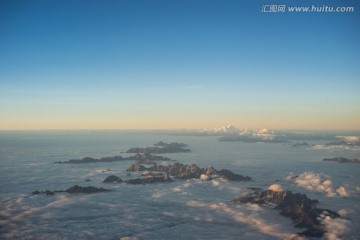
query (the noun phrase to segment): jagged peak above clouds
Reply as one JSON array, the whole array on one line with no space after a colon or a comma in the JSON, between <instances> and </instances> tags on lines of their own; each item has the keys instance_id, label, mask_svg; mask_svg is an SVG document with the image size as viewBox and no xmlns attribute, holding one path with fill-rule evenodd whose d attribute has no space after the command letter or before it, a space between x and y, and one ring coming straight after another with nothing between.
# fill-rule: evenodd
<instances>
[{"instance_id":1,"label":"jagged peak above clouds","mask_svg":"<svg viewBox=\"0 0 360 240\"><path fill-rule=\"evenodd\" d=\"M240 132L240 129L237 128L230 124L228 125L223 127L217 128L208 129L204 129L200 132L208 133L225 134L235 134Z\"/></svg>"},{"instance_id":2,"label":"jagged peak above clouds","mask_svg":"<svg viewBox=\"0 0 360 240\"><path fill-rule=\"evenodd\" d=\"M360 142L360 138L357 136L345 136L344 139L345 142L352 144Z\"/></svg>"},{"instance_id":3,"label":"jagged peak above clouds","mask_svg":"<svg viewBox=\"0 0 360 240\"><path fill-rule=\"evenodd\" d=\"M235 135L239 135L241 136L246 135L267 137L268 138L274 134L274 132L266 128L260 129L247 129L249 128L240 129L230 124L229 125L218 128L205 129L201 130L202 133L213 134L217 134L222 135L226 134L227 136L228 134Z\"/></svg>"},{"instance_id":4,"label":"jagged peak above clouds","mask_svg":"<svg viewBox=\"0 0 360 240\"><path fill-rule=\"evenodd\" d=\"M274 131L268 130L270 129L265 128L258 130L260 129L246 129L248 128L245 129L239 133L241 134L239 135L246 135L263 136L269 136L274 134Z\"/></svg>"}]
</instances>

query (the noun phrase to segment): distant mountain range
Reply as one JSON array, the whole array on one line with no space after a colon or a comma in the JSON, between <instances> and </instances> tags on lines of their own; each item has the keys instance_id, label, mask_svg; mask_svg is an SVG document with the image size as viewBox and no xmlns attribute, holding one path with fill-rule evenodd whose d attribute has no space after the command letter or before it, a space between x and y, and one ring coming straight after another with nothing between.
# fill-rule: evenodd
<instances>
[{"instance_id":1,"label":"distant mountain range","mask_svg":"<svg viewBox=\"0 0 360 240\"><path fill-rule=\"evenodd\" d=\"M228 125L223 127L218 128L204 129L200 131L203 133L221 135L225 135L229 134L234 135L250 135L254 136L270 138L269 137L274 134L274 132L267 129L268 128L259 129L261 130L255 129L247 129L249 128L242 129L236 128L236 127L232 125Z\"/></svg>"},{"instance_id":2,"label":"distant mountain range","mask_svg":"<svg viewBox=\"0 0 360 240\"><path fill-rule=\"evenodd\" d=\"M213 134L219 135L230 134L237 134L242 130L230 125L229 125L222 127L218 128L206 129L201 130L202 133Z\"/></svg>"},{"instance_id":3,"label":"distant mountain range","mask_svg":"<svg viewBox=\"0 0 360 240\"><path fill-rule=\"evenodd\" d=\"M231 125L224 126L224 127L209 129L205 129L201 130L201 134L202 133L210 135L214 135L223 136L218 140L223 141L233 141L254 142L287 142L284 138L284 136L275 134L274 131L271 131L266 128L262 129L249 129L247 128L243 129L239 129Z\"/></svg>"},{"instance_id":4,"label":"distant mountain range","mask_svg":"<svg viewBox=\"0 0 360 240\"><path fill-rule=\"evenodd\" d=\"M199 130L196 134L205 135L219 136L220 141L254 142L255 143L259 142L278 143L287 143L293 141L303 141L300 143L296 143L292 145L297 146L302 146L313 147L316 149L330 149L335 148L358 149L360 146L360 135L356 136L353 132L351 136L345 135L340 136L335 133L309 132L303 132L279 130L275 131L266 128L260 129L247 129L249 128L240 129L232 125L228 125L219 128L215 128ZM329 141L326 143L322 142L322 143L311 145L304 140L309 141Z\"/></svg>"}]
</instances>

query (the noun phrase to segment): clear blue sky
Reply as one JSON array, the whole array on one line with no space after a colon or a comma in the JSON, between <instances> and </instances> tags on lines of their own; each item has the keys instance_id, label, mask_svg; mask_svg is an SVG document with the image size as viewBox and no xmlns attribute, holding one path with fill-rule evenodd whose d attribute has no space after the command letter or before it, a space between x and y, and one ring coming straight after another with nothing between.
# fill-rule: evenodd
<instances>
[{"instance_id":1,"label":"clear blue sky","mask_svg":"<svg viewBox=\"0 0 360 240\"><path fill-rule=\"evenodd\" d=\"M0 4L0 129L39 129L118 128L122 129L183 128L206 128L232 124L238 127L317 129L360 129L360 2L352 0L271 0L245 0L241 1L215 0L178 0L148 1L130 0L106 1L94 0L80 1L12 1L2 0ZM349 13L261 13L262 4L284 4L288 6L354 6L356 11Z\"/></svg>"}]
</instances>

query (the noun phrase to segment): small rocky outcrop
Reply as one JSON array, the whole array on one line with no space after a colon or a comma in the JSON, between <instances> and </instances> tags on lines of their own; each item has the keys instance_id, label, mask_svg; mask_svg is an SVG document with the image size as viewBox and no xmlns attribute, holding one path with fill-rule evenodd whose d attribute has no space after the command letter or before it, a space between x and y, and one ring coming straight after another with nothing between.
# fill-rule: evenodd
<instances>
[{"instance_id":1,"label":"small rocky outcrop","mask_svg":"<svg viewBox=\"0 0 360 240\"><path fill-rule=\"evenodd\" d=\"M44 194L47 195L54 195L54 192L49 190L43 191L35 190L37 191L32 192L32 195Z\"/></svg>"},{"instance_id":2,"label":"small rocky outcrop","mask_svg":"<svg viewBox=\"0 0 360 240\"><path fill-rule=\"evenodd\" d=\"M137 147L129 149L126 153L154 153L156 154L171 153L190 152L191 150L187 148L185 148L189 145L182 143L170 143L158 142L152 146L144 148L141 148Z\"/></svg>"},{"instance_id":3,"label":"small rocky outcrop","mask_svg":"<svg viewBox=\"0 0 360 240\"><path fill-rule=\"evenodd\" d=\"M194 178L199 179L203 175L209 176L209 180L215 177L221 177L231 181L248 181L252 179L248 176L244 176L236 174L229 170L225 169L219 171L211 167L205 168L200 167L195 164L185 165L180 163L176 163L168 165L155 165L151 167L147 168L140 164L137 163L130 166L126 171L146 171L163 172L180 179L190 179Z\"/></svg>"},{"instance_id":4,"label":"small rocky outcrop","mask_svg":"<svg viewBox=\"0 0 360 240\"><path fill-rule=\"evenodd\" d=\"M208 176L216 175L218 172L217 170L210 166L206 169L205 175Z\"/></svg>"},{"instance_id":5,"label":"small rocky outcrop","mask_svg":"<svg viewBox=\"0 0 360 240\"><path fill-rule=\"evenodd\" d=\"M122 179L114 175L110 175L112 176L109 176L105 179L104 179L103 183L121 183L122 181Z\"/></svg>"},{"instance_id":6,"label":"small rocky outcrop","mask_svg":"<svg viewBox=\"0 0 360 240\"><path fill-rule=\"evenodd\" d=\"M248 195L243 196L239 198L233 199L233 202L238 203L252 203L259 204L272 203L277 205L274 209L279 209L281 215L291 218L295 224L295 227L303 228L307 228L309 229L299 234L306 236L311 237L320 237L324 235L325 231L321 223L321 219L325 216L329 216L332 218L336 218L340 216L336 212L326 209L317 208L316 205L319 201L310 199L304 194L296 193L295 194L290 191L277 191L267 190L260 192L255 192Z\"/></svg>"},{"instance_id":7,"label":"small rocky outcrop","mask_svg":"<svg viewBox=\"0 0 360 240\"><path fill-rule=\"evenodd\" d=\"M110 191L110 190L102 188L98 188L91 186L86 187L82 187L77 185L74 186L69 188L68 189L64 191L71 194L80 193L84 193L88 194L102 192L106 192Z\"/></svg>"},{"instance_id":8,"label":"small rocky outcrop","mask_svg":"<svg viewBox=\"0 0 360 240\"><path fill-rule=\"evenodd\" d=\"M112 157L105 157L98 159L90 157L85 157L81 159L74 159L66 161L61 162L57 162L55 163L72 164L91 163L105 162L109 162L122 161L127 160L127 159L120 156L114 156Z\"/></svg>"},{"instance_id":9,"label":"small rocky outcrop","mask_svg":"<svg viewBox=\"0 0 360 240\"><path fill-rule=\"evenodd\" d=\"M241 175L233 173L232 171L225 169L221 169L223 170L218 171L218 175L230 181L250 181L251 179L250 177L246 176L245 177Z\"/></svg>"},{"instance_id":10,"label":"small rocky outcrop","mask_svg":"<svg viewBox=\"0 0 360 240\"><path fill-rule=\"evenodd\" d=\"M309 147L310 145L306 142L302 142L300 143L296 143L291 146L293 147Z\"/></svg>"},{"instance_id":11,"label":"small rocky outcrop","mask_svg":"<svg viewBox=\"0 0 360 240\"><path fill-rule=\"evenodd\" d=\"M342 163L360 163L360 159L350 159L342 157L337 157L333 158L327 158L322 160L324 161L328 161Z\"/></svg>"},{"instance_id":12,"label":"small rocky outcrop","mask_svg":"<svg viewBox=\"0 0 360 240\"><path fill-rule=\"evenodd\" d=\"M66 190L58 190L52 191L48 190L44 191L39 191L37 190L31 193L34 195L43 194L49 195L53 195L56 193L61 193L66 192L71 194L84 193L89 194L94 193L112 191L107 189L102 188L98 188L90 186L86 187L82 187L77 185L73 185L75 186L69 188Z\"/></svg>"},{"instance_id":13,"label":"small rocky outcrop","mask_svg":"<svg viewBox=\"0 0 360 240\"><path fill-rule=\"evenodd\" d=\"M136 164L132 164L127 170L128 171L146 171L147 169L147 168L139 163L134 163Z\"/></svg>"},{"instance_id":14,"label":"small rocky outcrop","mask_svg":"<svg viewBox=\"0 0 360 240\"><path fill-rule=\"evenodd\" d=\"M191 164L189 165L185 165L178 170L181 170L177 172L176 177L177 178L181 179L185 179L200 178L201 174L202 174L204 173L204 169L201 168L195 164Z\"/></svg>"}]
</instances>

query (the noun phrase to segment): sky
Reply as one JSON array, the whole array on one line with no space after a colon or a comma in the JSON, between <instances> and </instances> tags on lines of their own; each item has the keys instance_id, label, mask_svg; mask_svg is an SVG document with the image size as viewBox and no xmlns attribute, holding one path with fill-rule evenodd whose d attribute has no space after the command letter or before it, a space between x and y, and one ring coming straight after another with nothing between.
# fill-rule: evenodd
<instances>
[{"instance_id":1,"label":"sky","mask_svg":"<svg viewBox=\"0 0 360 240\"><path fill-rule=\"evenodd\" d=\"M68 1L64 0L36 1L2 0L0 4L0 130L75 129L192 129L213 128L231 124L239 128L306 129L360 129L360 2L353 0L164 0L120 0L114 1L86 0ZM261 12L264 5L308 6L350 6L355 8L353 13L327 13Z\"/></svg>"}]
</instances>

